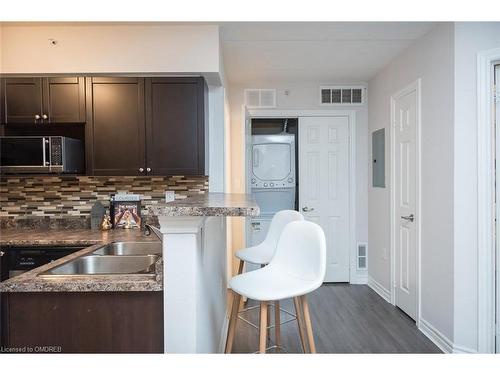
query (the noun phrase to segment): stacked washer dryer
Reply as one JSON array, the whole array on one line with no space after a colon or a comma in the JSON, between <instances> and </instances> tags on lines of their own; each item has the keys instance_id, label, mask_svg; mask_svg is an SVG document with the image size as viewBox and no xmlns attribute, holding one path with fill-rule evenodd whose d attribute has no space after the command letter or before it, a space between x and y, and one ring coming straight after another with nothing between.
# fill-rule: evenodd
<instances>
[{"instance_id":1,"label":"stacked washer dryer","mask_svg":"<svg viewBox=\"0 0 500 375\"><path fill-rule=\"evenodd\" d=\"M267 233L271 220L275 213L281 210L296 208L296 170L295 135L287 133L287 120L285 120L283 130L280 134L262 135L252 135L252 165L250 179L251 191L259 206L261 212L260 216L250 220L249 246L256 245L263 241Z\"/></svg>"}]
</instances>

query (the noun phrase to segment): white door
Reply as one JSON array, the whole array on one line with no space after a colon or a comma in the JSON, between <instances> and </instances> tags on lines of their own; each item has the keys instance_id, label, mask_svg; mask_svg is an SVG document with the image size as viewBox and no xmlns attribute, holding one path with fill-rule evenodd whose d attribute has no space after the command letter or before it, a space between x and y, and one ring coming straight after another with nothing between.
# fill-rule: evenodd
<instances>
[{"instance_id":1,"label":"white door","mask_svg":"<svg viewBox=\"0 0 500 375\"><path fill-rule=\"evenodd\" d=\"M305 117L299 119L299 207L306 219L317 223L324 229L327 245L327 261L326 282L349 282L349 276L349 121L348 117Z\"/></svg>"},{"instance_id":2,"label":"white door","mask_svg":"<svg viewBox=\"0 0 500 375\"><path fill-rule=\"evenodd\" d=\"M418 92L418 86L415 84L393 97L392 108L392 120L394 135L394 159L393 163L394 180L393 203L394 210L393 215L394 230L395 270L395 304L416 321L417 305L417 222L416 216L418 204L417 199L418 176L417 171L417 150Z\"/></svg>"},{"instance_id":3,"label":"white door","mask_svg":"<svg viewBox=\"0 0 500 375\"><path fill-rule=\"evenodd\" d=\"M497 208L496 221L497 227L496 231L497 235L496 256L496 352L500 354L500 181L500 168L499 164L500 146L500 133L497 129L500 129L500 65L495 65L495 72L496 101L495 106L495 124L497 131L496 150L496 170L497 168L496 174L497 178L496 183L497 192L496 193L496 210Z\"/></svg>"}]
</instances>

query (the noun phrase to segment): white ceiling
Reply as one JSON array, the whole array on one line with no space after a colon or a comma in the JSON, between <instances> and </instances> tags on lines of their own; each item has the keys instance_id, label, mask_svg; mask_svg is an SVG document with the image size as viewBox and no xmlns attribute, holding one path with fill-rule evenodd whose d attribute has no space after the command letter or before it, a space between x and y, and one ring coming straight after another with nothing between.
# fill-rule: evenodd
<instances>
[{"instance_id":1,"label":"white ceiling","mask_svg":"<svg viewBox=\"0 0 500 375\"><path fill-rule=\"evenodd\" d=\"M249 23L221 23L222 48L226 74L230 83L253 85L272 82L292 82L311 81L329 83L351 83L367 81L407 47L431 29L436 24L429 22L333 22L329 23L293 22L281 23L277 22L263 23L253 22Z\"/></svg>"}]
</instances>

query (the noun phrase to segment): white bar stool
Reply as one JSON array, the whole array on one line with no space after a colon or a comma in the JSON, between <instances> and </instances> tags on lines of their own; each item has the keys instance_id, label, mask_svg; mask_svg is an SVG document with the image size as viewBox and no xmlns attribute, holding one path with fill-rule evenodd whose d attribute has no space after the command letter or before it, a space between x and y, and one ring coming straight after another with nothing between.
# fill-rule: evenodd
<instances>
[{"instance_id":1,"label":"white bar stool","mask_svg":"<svg viewBox=\"0 0 500 375\"><path fill-rule=\"evenodd\" d=\"M296 221L286 225L279 239L274 256L266 267L238 275L232 278L229 285L234 294L226 344L225 353L231 353L236 329L238 311L241 297L246 297L260 302L259 353L266 353L268 303L294 297L298 325L303 351L312 353L316 352L306 295L320 287L324 279L326 271L326 245L324 233L320 226L314 223L305 221ZM277 344L280 340L279 325L277 321L275 325Z\"/></svg>"},{"instance_id":2,"label":"white bar stool","mask_svg":"<svg viewBox=\"0 0 500 375\"><path fill-rule=\"evenodd\" d=\"M236 251L235 256L240 260L238 270L238 275L243 272L245 262L262 266L268 265L275 253L277 244L280 236L283 230L288 223L296 221L304 221L303 215L297 211L291 210L283 210L276 213L272 218L267 235L263 242L258 245ZM286 314L292 317L292 318L281 323L282 324L295 320L296 316L290 312L280 307L277 301L274 306L275 312L275 326L277 316L279 322L279 311L282 311ZM259 307L258 305L249 308L245 308L239 311L238 317L246 323L258 330L259 327L242 316L241 314ZM268 310L268 322L270 322L270 310ZM274 328L270 324L269 329Z\"/></svg>"}]
</instances>

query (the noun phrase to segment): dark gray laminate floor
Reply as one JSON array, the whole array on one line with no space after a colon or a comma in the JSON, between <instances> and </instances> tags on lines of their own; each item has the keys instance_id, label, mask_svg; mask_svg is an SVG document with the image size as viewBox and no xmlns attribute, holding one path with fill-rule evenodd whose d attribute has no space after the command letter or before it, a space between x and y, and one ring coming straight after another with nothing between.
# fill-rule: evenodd
<instances>
[{"instance_id":1,"label":"dark gray laminate floor","mask_svg":"<svg viewBox=\"0 0 500 375\"><path fill-rule=\"evenodd\" d=\"M416 328L415 322L397 308L388 303L366 285L327 284L309 295L312 324L316 342L317 352L322 353L438 353L442 352ZM258 349L258 331L239 319L233 353L252 353ZM300 342L296 320L281 326L282 343L287 352L296 353L301 353ZM258 322L258 308L244 314L249 321ZM282 301L282 307L293 312L293 300ZM249 306L255 305L255 301L249 301ZM285 320L286 316L283 312L280 319ZM270 338L274 339L274 331Z\"/></svg>"}]
</instances>

